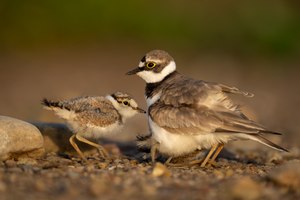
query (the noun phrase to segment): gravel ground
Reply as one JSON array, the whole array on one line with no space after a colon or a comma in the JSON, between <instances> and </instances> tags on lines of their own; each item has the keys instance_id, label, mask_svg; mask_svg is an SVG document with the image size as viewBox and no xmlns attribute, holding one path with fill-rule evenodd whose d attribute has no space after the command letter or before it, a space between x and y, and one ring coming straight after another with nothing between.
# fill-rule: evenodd
<instances>
[{"instance_id":1,"label":"gravel ground","mask_svg":"<svg viewBox=\"0 0 300 200\"><path fill-rule=\"evenodd\" d=\"M95 153L91 152L86 161L82 161L76 155L63 153L48 153L40 159L20 158L0 162L0 194L2 200L17 199L119 199L234 199L300 199L300 149L295 148L289 153L280 153L272 151L231 152L226 149L221 153L217 165L213 167L201 168L197 165L188 167L166 167L160 163L152 164L145 153L138 152L133 143L124 143L126 145L110 146L110 152L115 152L112 159L102 159ZM184 162L192 157L175 159L175 162Z\"/></svg>"}]
</instances>

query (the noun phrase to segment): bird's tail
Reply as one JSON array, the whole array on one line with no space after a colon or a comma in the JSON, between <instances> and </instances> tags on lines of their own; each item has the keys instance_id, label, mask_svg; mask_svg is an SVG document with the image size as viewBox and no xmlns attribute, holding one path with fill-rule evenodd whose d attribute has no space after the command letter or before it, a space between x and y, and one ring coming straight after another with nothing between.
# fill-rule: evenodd
<instances>
[{"instance_id":1,"label":"bird's tail","mask_svg":"<svg viewBox=\"0 0 300 200\"><path fill-rule=\"evenodd\" d=\"M256 135L248 135L250 139L254 140L269 147L270 147L279 151L289 152L288 150L278 145L263 137L262 135L258 134Z\"/></svg>"},{"instance_id":2,"label":"bird's tail","mask_svg":"<svg viewBox=\"0 0 300 200\"><path fill-rule=\"evenodd\" d=\"M64 104L58 101L52 101L45 98L41 101L41 103L46 109L49 108L47 109L51 108L49 109L54 108L58 108L63 109L70 110L69 108L64 105L62 105Z\"/></svg>"},{"instance_id":3,"label":"bird's tail","mask_svg":"<svg viewBox=\"0 0 300 200\"><path fill-rule=\"evenodd\" d=\"M60 117L67 120L72 119L76 116L73 111L71 111L70 107L66 103L59 101L55 101L47 100L45 97L41 102L45 109L54 111L55 114Z\"/></svg>"}]
</instances>

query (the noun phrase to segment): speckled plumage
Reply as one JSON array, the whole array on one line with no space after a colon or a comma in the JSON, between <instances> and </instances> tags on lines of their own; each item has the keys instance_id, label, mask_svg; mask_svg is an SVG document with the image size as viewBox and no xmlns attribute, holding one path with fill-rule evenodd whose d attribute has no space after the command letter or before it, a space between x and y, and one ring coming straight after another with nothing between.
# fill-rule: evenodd
<instances>
[{"instance_id":1,"label":"speckled plumage","mask_svg":"<svg viewBox=\"0 0 300 200\"><path fill-rule=\"evenodd\" d=\"M105 97L93 96L88 96L84 97L79 97L72 99L64 101L59 102L63 107L68 108L72 113L72 110L75 114L74 118L72 120L76 121L84 126L87 124L90 124L96 126L105 127L110 125L116 122L121 122L122 118L111 102L106 98Z\"/></svg>"},{"instance_id":2,"label":"speckled plumage","mask_svg":"<svg viewBox=\"0 0 300 200\"><path fill-rule=\"evenodd\" d=\"M126 119L140 112L146 113L145 111L139 108L137 104L127 93L117 92L111 95L107 95L106 97L96 96L77 97L69 100L59 101L52 101L44 99L42 103L46 109L52 110L60 117L66 120L66 122L75 135L70 138L71 144L82 157L84 157L82 153L76 144L74 138L78 139L79 141L84 142L104 151L100 145L87 140L87 138L92 139L100 138L106 135L114 133L121 129L124 124Z\"/></svg>"}]
</instances>

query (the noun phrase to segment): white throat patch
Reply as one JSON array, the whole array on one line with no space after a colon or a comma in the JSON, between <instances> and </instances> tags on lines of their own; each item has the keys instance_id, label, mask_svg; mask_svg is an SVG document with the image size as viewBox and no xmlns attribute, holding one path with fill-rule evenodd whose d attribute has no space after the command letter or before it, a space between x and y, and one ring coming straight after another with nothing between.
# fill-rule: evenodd
<instances>
[{"instance_id":1,"label":"white throat patch","mask_svg":"<svg viewBox=\"0 0 300 200\"><path fill-rule=\"evenodd\" d=\"M152 97L146 98L147 106L148 108L153 104L160 99L161 93L160 91L159 93L155 95Z\"/></svg>"},{"instance_id":2,"label":"white throat patch","mask_svg":"<svg viewBox=\"0 0 300 200\"><path fill-rule=\"evenodd\" d=\"M152 71L142 71L137 73L137 75L141 77L143 79L148 83L154 83L162 81L165 77L176 70L176 65L174 61L171 61L160 73L156 73Z\"/></svg>"}]
</instances>

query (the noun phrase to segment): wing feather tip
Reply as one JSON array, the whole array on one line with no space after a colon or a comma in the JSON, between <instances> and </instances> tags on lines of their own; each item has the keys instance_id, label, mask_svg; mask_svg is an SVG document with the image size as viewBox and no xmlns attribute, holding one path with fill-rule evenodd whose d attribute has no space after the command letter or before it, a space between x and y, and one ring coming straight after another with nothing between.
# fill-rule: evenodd
<instances>
[{"instance_id":1,"label":"wing feather tip","mask_svg":"<svg viewBox=\"0 0 300 200\"><path fill-rule=\"evenodd\" d=\"M279 151L288 152L289 152L289 150L276 144L265 138L260 135L257 135L253 137L256 139L253 139L263 144Z\"/></svg>"}]
</instances>

